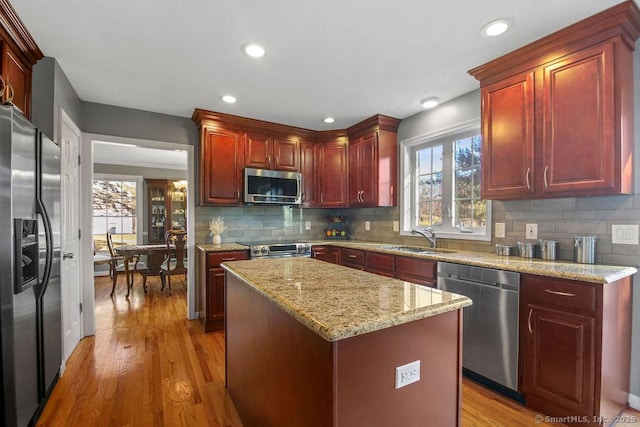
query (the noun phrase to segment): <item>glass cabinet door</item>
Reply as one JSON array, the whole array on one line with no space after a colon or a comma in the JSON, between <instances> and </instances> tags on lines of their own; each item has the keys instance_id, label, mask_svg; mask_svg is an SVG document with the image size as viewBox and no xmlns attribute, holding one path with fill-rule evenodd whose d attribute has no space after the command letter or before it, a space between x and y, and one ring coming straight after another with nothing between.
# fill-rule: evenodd
<instances>
[{"instance_id":1,"label":"glass cabinet door","mask_svg":"<svg viewBox=\"0 0 640 427\"><path fill-rule=\"evenodd\" d=\"M162 180L147 180L148 190L148 206L149 212L148 221L148 237L149 243L160 243L164 242L165 234L167 230L167 215L168 213L166 207L167 196L166 192L167 188L167 182Z\"/></svg>"},{"instance_id":2,"label":"glass cabinet door","mask_svg":"<svg viewBox=\"0 0 640 427\"><path fill-rule=\"evenodd\" d=\"M186 198L186 187L179 186L177 182L172 185L171 200L171 229L176 230L186 230L186 211L187 207Z\"/></svg>"}]
</instances>

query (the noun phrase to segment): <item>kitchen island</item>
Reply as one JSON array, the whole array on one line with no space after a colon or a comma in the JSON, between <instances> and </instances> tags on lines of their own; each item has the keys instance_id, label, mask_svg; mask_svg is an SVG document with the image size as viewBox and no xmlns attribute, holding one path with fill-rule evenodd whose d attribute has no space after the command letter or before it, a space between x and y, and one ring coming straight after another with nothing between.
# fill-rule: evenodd
<instances>
[{"instance_id":1,"label":"kitchen island","mask_svg":"<svg viewBox=\"0 0 640 427\"><path fill-rule=\"evenodd\" d=\"M471 300L465 297L308 258L285 258L266 260L237 261L222 264L226 271L226 385L245 426L389 426L460 425L462 308L471 304ZM415 378L419 371L420 380L396 389L396 368L420 360L420 369L409 370L409 377Z\"/></svg>"}]
</instances>

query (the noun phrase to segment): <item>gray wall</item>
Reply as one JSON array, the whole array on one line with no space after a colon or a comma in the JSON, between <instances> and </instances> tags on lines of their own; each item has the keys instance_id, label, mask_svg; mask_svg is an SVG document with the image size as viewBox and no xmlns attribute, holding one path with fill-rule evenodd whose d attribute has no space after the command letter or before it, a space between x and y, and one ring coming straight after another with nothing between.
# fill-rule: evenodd
<instances>
[{"instance_id":1,"label":"gray wall","mask_svg":"<svg viewBox=\"0 0 640 427\"><path fill-rule=\"evenodd\" d=\"M46 57L37 63L33 68L32 121L36 127L42 130L45 135L57 142L59 137L59 119L60 109L61 107L79 128L83 129L83 120L81 101L75 90L71 85L66 75L54 58Z\"/></svg>"},{"instance_id":2,"label":"gray wall","mask_svg":"<svg viewBox=\"0 0 640 427\"><path fill-rule=\"evenodd\" d=\"M197 128L194 122L189 118L175 116L127 108L87 102L82 102L84 123L83 131L89 133L167 142L191 145L195 145L198 140Z\"/></svg>"}]
</instances>

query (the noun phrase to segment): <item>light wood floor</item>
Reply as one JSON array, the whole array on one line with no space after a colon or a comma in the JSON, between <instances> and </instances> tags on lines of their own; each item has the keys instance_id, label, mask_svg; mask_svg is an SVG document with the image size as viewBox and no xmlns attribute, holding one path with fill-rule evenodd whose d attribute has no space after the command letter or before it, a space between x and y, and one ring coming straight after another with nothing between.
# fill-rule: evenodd
<instances>
[{"instance_id":1,"label":"light wood floor","mask_svg":"<svg viewBox=\"0 0 640 427\"><path fill-rule=\"evenodd\" d=\"M97 278L96 283L96 335L82 340L70 358L63 376L59 381L39 421L38 426L224 426L241 427L242 425L224 386L224 336L222 332L204 334L200 322L186 320L186 289L183 278L172 282L173 296L160 292L158 278L149 278L149 291L145 296L138 276L132 297L125 299L124 278L120 277L114 300L109 297L110 285L108 278ZM462 427L502 426L507 427L562 425L538 423L534 420L537 414L470 381L463 381Z\"/></svg>"}]
</instances>

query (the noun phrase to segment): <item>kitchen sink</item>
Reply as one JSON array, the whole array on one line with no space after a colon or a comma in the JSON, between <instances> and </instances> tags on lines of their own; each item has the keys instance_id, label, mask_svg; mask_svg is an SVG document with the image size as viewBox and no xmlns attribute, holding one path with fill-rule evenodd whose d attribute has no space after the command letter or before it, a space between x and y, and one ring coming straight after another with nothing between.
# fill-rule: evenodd
<instances>
[{"instance_id":1,"label":"kitchen sink","mask_svg":"<svg viewBox=\"0 0 640 427\"><path fill-rule=\"evenodd\" d=\"M451 253L455 253L456 251L444 249L432 248L417 247L411 246L387 245L382 245L384 246L379 246L380 249L391 250L414 253L423 254L434 254Z\"/></svg>"}]
</instances>

